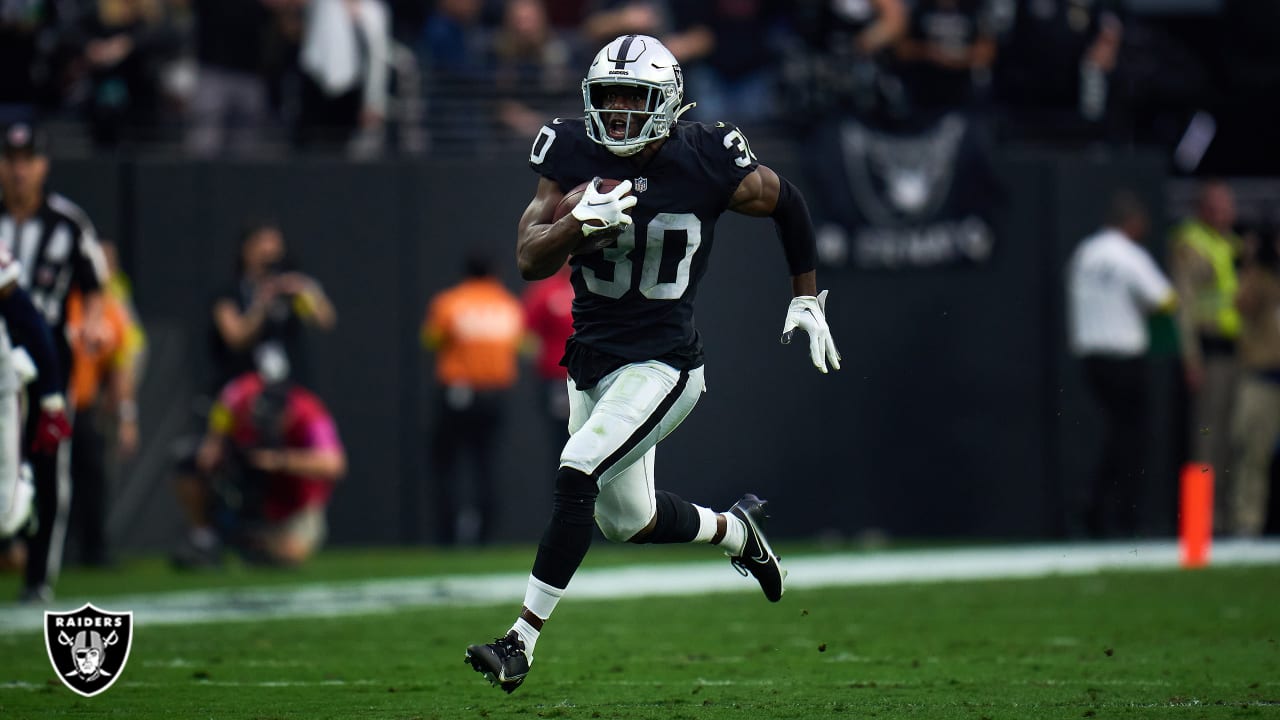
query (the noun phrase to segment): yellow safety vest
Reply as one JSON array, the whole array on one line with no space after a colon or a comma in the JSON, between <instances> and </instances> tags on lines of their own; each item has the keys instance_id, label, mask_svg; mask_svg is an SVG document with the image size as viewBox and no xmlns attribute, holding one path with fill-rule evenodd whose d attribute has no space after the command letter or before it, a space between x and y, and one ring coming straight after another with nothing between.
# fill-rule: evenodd
<instances>
[{"instance_id":1,"label":"yellow safety vest","mask_svg":"<svg viewBox=\"0 0 1280 720\"><path fill-rule=\"evenodd\" d=\"M1223 337L1231 339L1238 337L1241 327L1241 318L1235 307L1234 301L1238 286L1238 279L1235 267L1236 245L1234 237L1224 236L1198 220L1187 220L1175 230L1175 242L1185 243L1211 263L1216 281L1214 286L1199 289L1193 301L1198 322L1216 327Z\"/></svg>"}]
</instances>

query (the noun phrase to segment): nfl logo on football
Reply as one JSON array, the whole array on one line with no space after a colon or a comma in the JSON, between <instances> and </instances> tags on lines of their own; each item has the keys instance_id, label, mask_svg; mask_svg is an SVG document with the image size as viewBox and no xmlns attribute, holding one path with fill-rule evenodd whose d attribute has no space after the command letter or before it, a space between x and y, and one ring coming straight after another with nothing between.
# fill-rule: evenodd
<instances>
[{"instance_id":1,"label":"nfl logo on football","mask_svg":"<svg viewBox=\"0 0 1280 720\"><path fill-rule=\"evenodd\" d=\"M87 603L78 610L66 612L45 611L45 638L48 655L56 673L68 688L85 697L95 696L110 688L119 677L128 659L132 636L132 612L115 613L99 609Z\"/></svg>"}]
</instances>

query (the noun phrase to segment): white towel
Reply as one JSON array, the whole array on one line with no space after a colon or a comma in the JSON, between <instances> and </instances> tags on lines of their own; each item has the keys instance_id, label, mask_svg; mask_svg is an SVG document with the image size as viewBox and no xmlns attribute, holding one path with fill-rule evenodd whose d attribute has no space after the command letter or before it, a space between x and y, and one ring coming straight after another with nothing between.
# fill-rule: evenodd
<instances>
[{"instance_id":1,"label":"white towel","mask_svg":"<svg viewBox=\"0 0 1280 720\"><path fill-rule=\"evenodd\" d=\"M312 0L309 5L304 32L300 61L302 69L329 95L336 96L350 91L360 83L361 58L356 36L357 29L344 0Z\"/></svg>"},{"instance_id":2,"label":"white towel","mask_svg":"<svg viewBox=\"0 0 1280 720\"><path fill-rule=\"evenodd\" d=\"M300 61L302 69L330 96L337 96L363 86L365 107L381 114L385 111L387 91L390 33L389 11L381 0L358 0L355 14L349 11L346 0L311 0L305 26Z\"/></svg>"}]
</instances>

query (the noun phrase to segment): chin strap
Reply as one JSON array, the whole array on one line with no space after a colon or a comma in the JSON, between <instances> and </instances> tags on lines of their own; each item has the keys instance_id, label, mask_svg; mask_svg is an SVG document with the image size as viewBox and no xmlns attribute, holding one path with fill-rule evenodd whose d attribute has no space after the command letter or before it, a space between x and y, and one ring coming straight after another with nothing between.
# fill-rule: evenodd
<instances>
[{"instance_id":1,"label":"chin strap","mask_svg":"<svg viewBox=\"0 0 1280 720\"><path fill-rule=\"evenodd\" d=\"M697 104L696 102L692 102L687 104L678 110L673 117L673 122L679 119L681 115L682 115L689 110L694 108Z\"/></svg>"}]
</instances>

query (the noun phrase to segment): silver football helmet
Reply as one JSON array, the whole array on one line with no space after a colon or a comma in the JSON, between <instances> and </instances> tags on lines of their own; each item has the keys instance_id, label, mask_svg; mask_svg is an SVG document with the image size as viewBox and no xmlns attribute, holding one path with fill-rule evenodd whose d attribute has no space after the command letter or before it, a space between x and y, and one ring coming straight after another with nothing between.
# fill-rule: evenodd
<instances>
[{"instance_id":1,"label":"silver football helmet","mask_svg":"<svg viewBox=\"0 0 1280 720\"><path fill-rule=\"evenodd\" d=\"M625 35L610 41L594 58L582 83L588 137L616 155L629 156L638 152L648 143L667 136L679 116L693 105L681 107L684 85L683 74L678 62L671 52L654 37L642 35ZM603 107L609 86L626 86L640 89L647 94L642 110L607 109ZM609 119L613 119L618 138L610 133Z\"/></svg>"}]
</instances>

